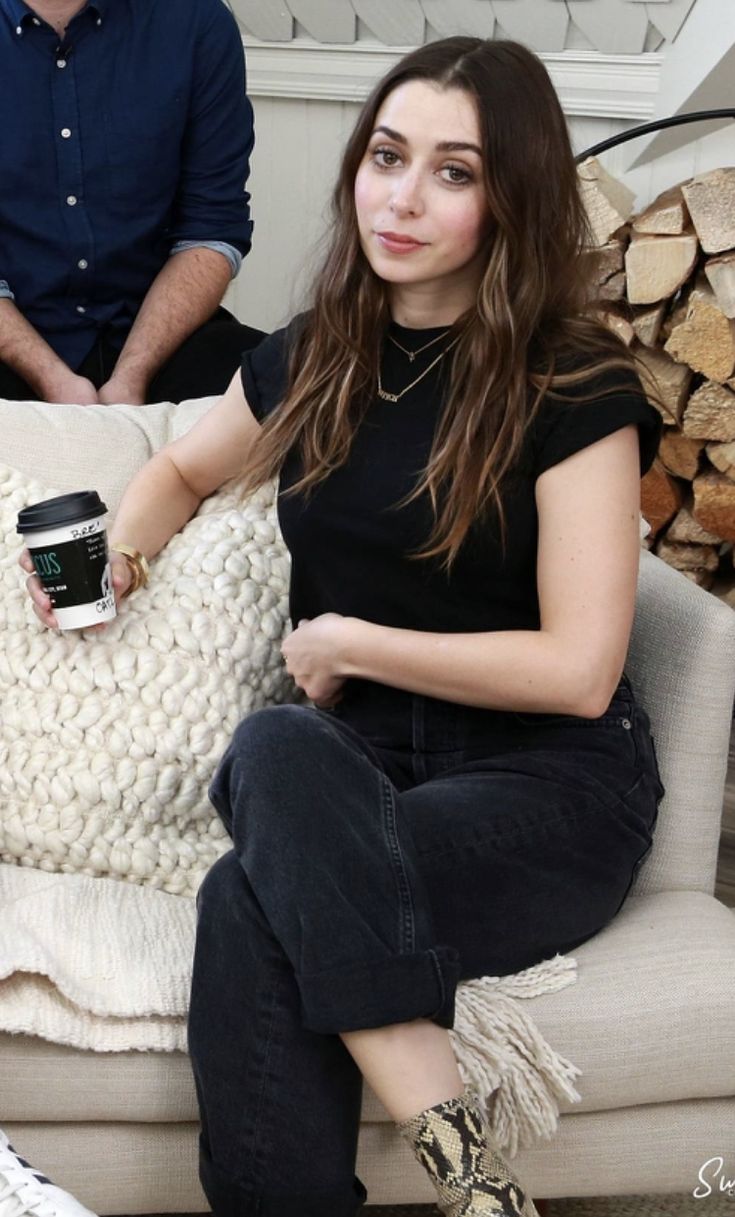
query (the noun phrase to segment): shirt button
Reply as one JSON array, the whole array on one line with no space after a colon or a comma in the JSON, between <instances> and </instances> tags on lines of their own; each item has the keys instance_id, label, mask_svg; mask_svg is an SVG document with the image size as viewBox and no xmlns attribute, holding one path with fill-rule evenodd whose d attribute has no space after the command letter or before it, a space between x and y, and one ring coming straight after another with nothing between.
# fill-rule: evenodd
<instances>
[{"instance_id":1,"label":"shirt button","mask_svg":"<svg viewBox=\"0 0 735 1217\"><path fill-rule=\"evenodd\" d=\"M36 26L40 26L41 22L40 21L37 17L33 17L32 19L32 23Z\"/></svg>"},{"instance_id":2,"label":"shirt button","mask_svg":"<svg viewBox=\"0 0 735 1217\"><path fill-rule=\"evenodd\" d=\"M83 258L77 262L78 268L83 270L88 268L88 261Z\"/></svg>"},{"instance_id":3,"label":"shirt button","mask_svg":"<svg viewBox=\"0 0 735 1217\"><path fill-rule=\"evenodd\" d=\"M631 729L632 725L630 720L626 718L621 719L621 724L624 729L629 730Z\"/></svg>"},{"instance_id":4,"label":"shirt button","mask_svg":"<svg viewBox=\"0 0 735 1217\"><path fill-rule=\"evenodd\" d=\"M96 21L96 25L99 26L101 26L102 22L102 18L100 17L98 17Z\"/></svg>"},{"instance_id":5,"label":"shirt button","mask_svg":"<svg viewBox=\"0 0 735 1217\"><path fill-rule=\"evenodd\" d=\"M60 133L62 138L67 139L71 137L71 130L68 128L63 128Z\"/></svg>"},{"instance_id":6,"label":"shirt button","mask_svg":"<svg viewBox=\"0 0 735 1217\"><path fill-rule=\"evenodd\" d=\"M66 201L69 206L74 206L77 202L77 197L73 195L68 195Z\"/></svg>"},{"instance_id":7,"label":"shirt button","mask_svg":"<svg viewBox=\"0 0 735 1217\"><path fill-rule=\"evenodd\" d=\"M62 58L56 61L56 66L60 69L66 68L67 61Z\"/></svg>"},{"instance_id":8,"label":"shirt button","mask_svg":"<svg viewBox=\"0 0 735 1217\"><path fill-rule=\"evenodd\" d=\"M77 313L81 314L85 314L86 312L86 308L81 305L77 305L76 308Z\"/></svg>"},{"instance_id":9,"label":"shirt button","mask_svg":"<svg viewBox=\"0 0 735 1217\"><path fill-rule=\"evenodd\" d=\"M21 27L20 25L16 27L16 33L19 37L22 33L22 25Z\"/></svg>"}]
</instances>

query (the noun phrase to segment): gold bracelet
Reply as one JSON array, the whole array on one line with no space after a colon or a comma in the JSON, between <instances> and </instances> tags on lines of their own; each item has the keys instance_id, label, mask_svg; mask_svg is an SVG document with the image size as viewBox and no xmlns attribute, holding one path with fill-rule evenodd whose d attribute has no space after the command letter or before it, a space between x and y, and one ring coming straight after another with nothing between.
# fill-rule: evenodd
<instances>
[{"instance_id":1,"label":"gold bracelet","mask_svg":"<svg viewBox=\"0 0 735 1217\"><path fill-rule=\"evenodd\" d=\"M138 590L141 586L145 587L148 583L150 572L149 565L145 555L132 547L122 543L116 543L110 546L112 552L119 552L124 556L134 580L124 594L124 598Z\"/></svg>"}]
</instances>

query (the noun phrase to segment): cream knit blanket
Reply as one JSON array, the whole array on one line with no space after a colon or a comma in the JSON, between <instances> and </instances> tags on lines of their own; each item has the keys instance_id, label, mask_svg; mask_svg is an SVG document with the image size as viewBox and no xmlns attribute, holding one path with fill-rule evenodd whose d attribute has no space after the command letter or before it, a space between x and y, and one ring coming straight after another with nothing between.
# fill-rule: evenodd
<instances>
[{"instance_id":1,"label":"cream knit blanket","mask_svg":"<svg viewBox=\"0 0 735 1217\"><path fill-rule=\"evenodd\" d=\"M59 875L0 863L0 1028L80 1048L106 1052L129 1050L185 1051L187 1010L195 927L195 900L138 885L80 875ZM453 1042L463 1073L486 1099L497 1142L512 1153L539 1138L550 1138L558 1124L558 1100L579 1101L573 1082L580 1071L546 1044L525 1007L528 998L562 989L576 980L575 960L559 956L514 976L478 980L460 985Z\"/></svg>"}]
</instances>

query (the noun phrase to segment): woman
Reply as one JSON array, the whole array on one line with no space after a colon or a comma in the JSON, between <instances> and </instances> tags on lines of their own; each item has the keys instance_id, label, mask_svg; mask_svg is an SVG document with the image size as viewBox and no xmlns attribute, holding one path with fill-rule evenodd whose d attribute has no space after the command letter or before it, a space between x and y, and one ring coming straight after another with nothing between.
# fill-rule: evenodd
<instances>
[{"instance_id":1,"label":"woman","mask_svg":"<svg viewBox=\"0 0 735 1217\"><path fill-rule=\"evenodd\" d=\"M585 314L584 222L565 122L546 71L518 44L456 38L422 47L390 71L368 100L347 146L334 198L334 219L311 310L248 354L223 399L185 436L154 457L128 488L115 523L115 580L120 597L145 577L145 564L221 483L246 469L250 488L280 473L279 514L292 559L292 632L281 646L288 670L315 705L269 707L249 716L239 727L210 787L235 849L213 867L202 887L189 1035L202 1119L201 1175L216 1217L348 1217L366 1195L354 1172L362 1077L366 1078L433 1179L441 1208L448 1214L533 1214L534 1206L491 1145L478 1103L463 1087L448 1034L459 979L516 971L587 940L615 916L649 847L661 789L648 724L623 671L633 616L639 548L639 480L655 454L661 427L618 340ZM34 577L29 585L41 620L54 623L49 604Z\"/></svg>"}]
</instances>

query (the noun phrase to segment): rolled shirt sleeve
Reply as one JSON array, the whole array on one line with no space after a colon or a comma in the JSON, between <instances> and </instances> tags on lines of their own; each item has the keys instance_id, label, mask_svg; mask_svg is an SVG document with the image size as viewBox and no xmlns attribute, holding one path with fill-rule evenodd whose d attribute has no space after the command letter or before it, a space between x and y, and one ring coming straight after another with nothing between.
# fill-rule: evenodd
<instances>
[{"instance_id":1,"label":"rolled shirt sleeve","mask_svg":"<svg viewBox=\"0 0 735 1217\"><path fill-rule=\"evenodd\" d=\"M14 294L11 290L7 281L0 279L0 299L9 299L14 300L15 298Z\"/></svg>"},{"instance_id":2,"label":"rolled shirt sleeve","mask_svg":"<svg viewBox=\"0 0 735 1217\"><path fill-rule=\"evenodd\" d=\"M259 345L244 352L241 365L241 377L244 395L253 416L261 422L280 405L284 398L288 387L288 366L291 351L305 322L307 314L299 314L287 326L272 333L262 340Z\"/></svg>"},{"instance_id":3,"label":"rolled shirt sleeve","mask_svg":"<svg viewBox=\"0 0 735 1217\"><path fill-rule=\"evenodd\" d=\"M536 477L581 449L630 424L635 424L638 429L641 478L650 470L656 456L663 429L662 416L647 400L637 377L632 374L611 371L572 391L572 396L579 395L580 401L564 404L547 399L534 429L534 472ZM589 395L587 400L580 399L585 392Z\"/></svg>"},{"instance_id":4,"label":"rolled shirt sleeve","mask_svg":"<svg viewBox=\"0 0 735 1217\"><path fill-rule=\"evenodd\" d=\"M230 246L243 257L249 251L252 231L248 194L245 188L254 141L253 110L247 95L244 51L237 23L224 3L208 4L206 26L202 29L195 62L189 113L182 148L180 177L169 234L173 248L182 242L208 243L215 242Z\"/></svg>"},{"instance_id":5,"label":"rolled shirt sleeve","mask_svg":"<svg viewBox=\"0 0 735 1217\"><path fill-rule=\"evenodd\" d=\"M238 249L226 242L210 241L181 240L176 242L170 251L170 256L192 249L201 248L210 249L223 255L227 260L230 266L232 280L236 277L241 267L243 258Z\"/></svg>"}]
</instances>

